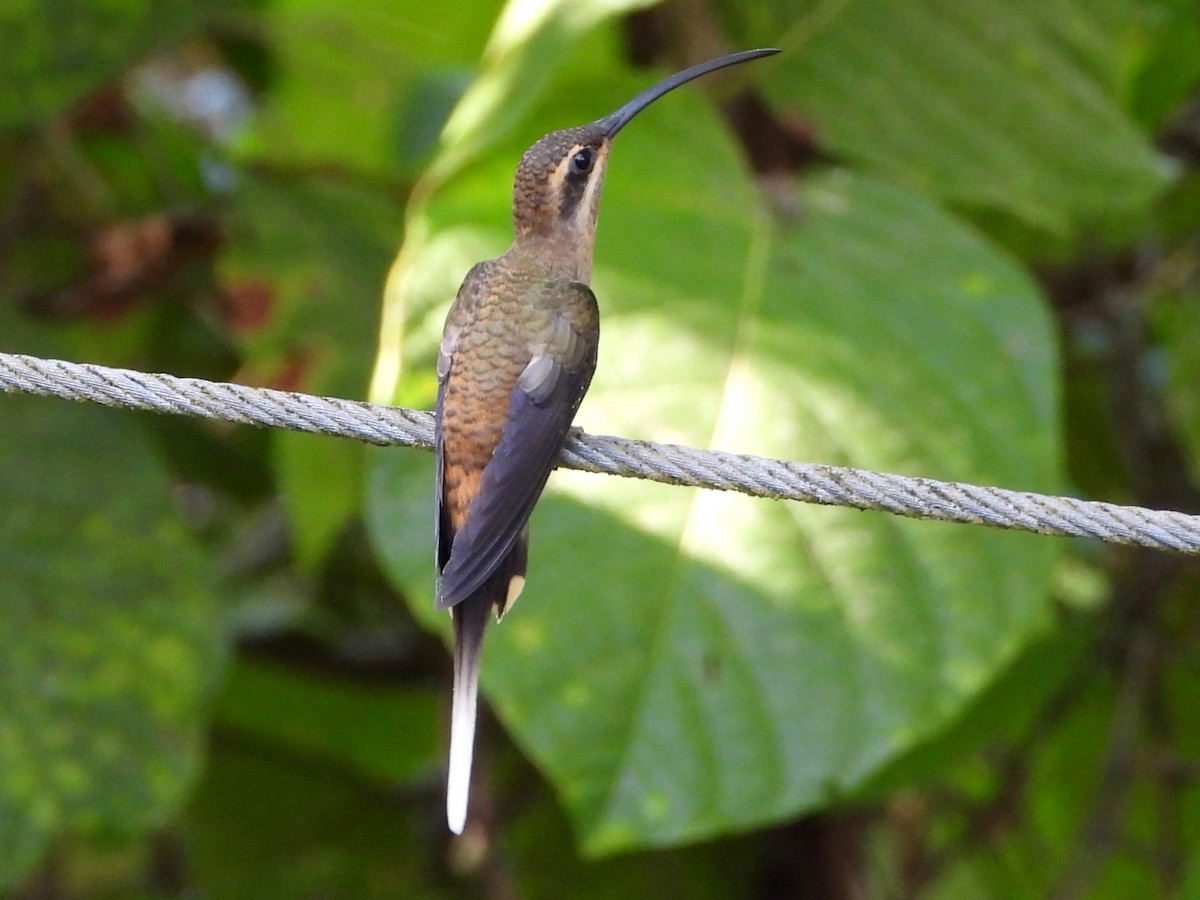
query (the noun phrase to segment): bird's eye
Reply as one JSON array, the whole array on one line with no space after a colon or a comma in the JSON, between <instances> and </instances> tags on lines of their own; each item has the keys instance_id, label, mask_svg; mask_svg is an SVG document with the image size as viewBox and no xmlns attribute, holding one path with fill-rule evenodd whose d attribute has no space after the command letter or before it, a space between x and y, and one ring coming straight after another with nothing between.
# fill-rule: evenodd
<instances>
[{"instance_id":1,"label":"bird's eye","mask_svg":"<svg viewBox=\"0 0 1200 900\"><path fill-rule=\"evenodd\" d=\"M591 170L594 163L594 156L593 151L589 148L583 148L575 153L572 157L569 166L569 170L571 174L580 175L585 175Z\"/></svg>"}]
</instances>

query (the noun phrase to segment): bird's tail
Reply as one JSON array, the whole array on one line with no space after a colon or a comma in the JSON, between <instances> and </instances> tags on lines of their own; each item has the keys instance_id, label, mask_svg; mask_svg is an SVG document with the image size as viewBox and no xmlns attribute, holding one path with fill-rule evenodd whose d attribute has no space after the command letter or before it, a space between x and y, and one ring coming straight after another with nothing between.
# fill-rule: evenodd
<instances>
[{"instance_id":1,"label":"bird's tail","mask_svg":"<svg viewBox=\"0 0 1200 900\"><path fill-rule=\"evenodd\" d=\"M515 600L523 585L528 553L528 536L524 530L501 564L472 595L451 607L454 630L453 683L450 748L447 787L447 817L450 830L461 835L466 821L476 725L479 681L483 642L489 616L494 610L498 619Z\"/></svg>"},{"instance_id":2,"label":"bird's tail","mask_svg":"<svg viewBox=\"0 0 1200 900\"><path fill-rule=\"evenodd\" d=\"M450 829L456 834L462 834L466 819L473 754L480 668L484 635L493 604L487 596L486 589L452 608L454 629L453 690L447 793L447 818Z\"/></svg>"}]
</instances>

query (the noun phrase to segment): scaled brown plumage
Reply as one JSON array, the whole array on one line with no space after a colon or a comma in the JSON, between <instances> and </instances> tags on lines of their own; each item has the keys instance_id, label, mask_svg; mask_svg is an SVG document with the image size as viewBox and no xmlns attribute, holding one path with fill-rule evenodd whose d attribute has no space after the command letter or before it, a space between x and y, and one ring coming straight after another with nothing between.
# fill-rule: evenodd
<instances>
[{"instance_id":1,"label":"scaled brown plumage","mask_svg":"<svg viewBox=\"0 0 1200 900\"><path fill-rule=\"evenodd\" d=\"M548 134L532 146L521 159L514 183L514 243L502 257L475 265L463 282L446 322L438 363L439 390L436 417L436 530L437 608L450 610L455 624L454 690L447 804L449 827L460 834L466 818L482 642L489 614L509 610L524 585L528 546L528 520L563 444L596 367L600 314L589 286L601 189L612 139L639 111L675 87L713 70L777 52L757 49L694 66L648 89L615 112L592 124Z\"/></svg>"}]
</instances>

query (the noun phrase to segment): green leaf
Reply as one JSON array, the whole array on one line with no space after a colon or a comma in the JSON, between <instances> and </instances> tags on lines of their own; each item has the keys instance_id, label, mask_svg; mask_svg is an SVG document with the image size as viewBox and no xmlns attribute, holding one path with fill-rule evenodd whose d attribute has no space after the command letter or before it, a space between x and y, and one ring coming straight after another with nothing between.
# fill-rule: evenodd
<instances>
[{"instance_id":1,"label":"green leaf","mask_svg":"<svg viewBox=\"0 0 1200 900\"><path fill-rule=\"evenodd\" d=\"M1055 543L1039 538L560 472L533 520L530 585L519 606L491 636L483 681L500 717L553 781L592 852L676 842L767 823L826 805L947 725L1043 627ZM1006 257L926 201L877 181L835 171L778 197L779 211L766 211L733 146L707 109L683 90L623 132L613 152L594 280L604 319L599 370L577 420L588 430L1038 490L1058 485L1054 335L1035 286ZM410 327L407 357L430 367L445 306L470 262L502 251L510 237L506 197L521 146L511 145L449 181L433 198L401 255ZM367 494L373 536L391 570L432 626L446 624L430 612L430 460L388 452L378 456ZM565 101L546 117L560 125L596 118L633 92L586 112ZM406 396L429 389L431 374L414 373ZM474 220L455 216L486 207L496 211Z\"/></svg>"},{"instance_id":2,"label":"green leaf","mask_svg":"<svg viewBox=\"0 0 1200 900\"><path fill-rule=\"evenodd\" d=\"M1196 289L1183 285L1158 298L1149 310L1158 352L1147 361L1153 365L1149 372L1163 388L1163 396L1180 439L1187 448L1192 478L1200 478L1200 400L1194 387L1200 380L1200 298ZM1200 220L1200 178L1194 178L1188 183L1196 209L1188 218L1193 229ZM1183 261L1196 251L1185 246L1174 255Z\"/></svg>"},{"instance_id":3,"label":"green leaf","mask_svg":"<svg viewBox=\"0 0 1200 900\"><path fill-rule=\"evenodd\" d=\"M1138 17L1132 31L1132 56L1134 60L1130 105L1147 128L1160 128L1170 120L1193 93L1196 80L1200 77L1200 20L1192 0L1144 0L1132 5Z\"/></svg>"},{"instance_id":4,"label":"green leaf","mask_svg":"<svg viewBox=\"0 0 1200 900\"><path fill-rule=\"evenodd\" d=\"M365 351L375 341L378 316L378 294L395 247L398 208L389 198L355 184L320 178L294 183L247 177L241 183L230 225L232 239L220 262L220 276L235 284L257 285L264 298L258 320L244 323L236 335L237 346L246 359L247 377L263 381L285 377L290 385L303 390L347 396L362 396L372 363Z\"/></svg>"},{"instance_id":5,"label":"green leaf","mask_svg":"<svg viewBox=\"0 0 1200 900\"><path fill-rule=\"evenodd\" d=\"M779 42L785 49L762 88L780 113L809 122L823 148L913 190L957 205L1003 211L1044 229L1064 233L1096 226L1094 219L1142 211L1164 187L1169 168L1117 104L1126 32L1139 14L1133 3L1078 4L1070 0L1018 0L999 8L989 0L916 2L824 4L798 14L793 6L780 7L768 22L745 23L745 29ZM728 14L742 16L742 7L731 7Z\"/></svg>"},{"instance_id":6,"label":"green leaf","mask_svg":"<svg viewBox=\"0 0 1200 900\"><path fill-rule=\"evenodd\" d=\"M1187 856L1188 861L1185 865L1185 875L1183 885L1179 896L1187 900L1200 900L1200 840L1194 840Z\"/></svg>"},{"instance_id":7,"label":"green leaf","mask_svg":"<svg viewBox=\"0 0 1200 900\"><path fill-rule=\"evenodd\" d=\"M311 571L318 566L347 522L358 512L362 490L363 446L349 440L314 436L288 432L273 435L273 459L287 513L292 549L298 563Z\"/></svg>"},{"instance_id":8,"label":"green leaf","mask_svg":"<svg viewBox=\"0 0 1200 900\"><path fill-rule=\"evenodd\" d=\"M440 700L427 691L400 691L395 688L333 682L263 663L241 660L232 669L216 709L220 721L250 734L289 746L306 755L335 761L362 775L390 783L401 783L431 774L439 743L435 727Z\"/></svg>"},{"instance_id":9,"label":"green leaf","mask_svg":"<svg viewBox=\"0 0 1200 900\"><path fill-rule=\"evenodd\" d=\"M515 878L515 895L530 900L556 900L562 896L564 884L570 884L572 900L606 900L613 897L642 897L655 892L691 900L725 900L754 894L746 888L761 877L755 866L761 859L766 842L759 836L748 836L655 852L598 858L582 858L562 814L551 802L528 802L541 799L540 793L525 796L518 815L505 819L504 844ZM553 866L544 862L552 858Z\"/></svg>"},{"instance_id":10,"label":"green leaf","mask_svg":"<svg viewBox=\"0 0 1200 900\"><path fill-rule=\"evenodd\" d=\"M206 698L220 667L222 646L210 573L171 507L169 483L126 416L55 400L4 397L0 402L5 425L0 432L0 493L5 507L0 522L0 598L4 623L0 664L0 885L19 879L55 836L67 831L127 835L162 825L181 805L200 758Z\"/></svg>"},{"instance_id":11,"label":"green leaf","mask_svg":"<svg viewBox=\"0 0 1200 900\"><path fill-rule=\"evenodd\" d=\"M218 740L183 825L187 839L189 882L201 896L228 898L271 898L275 900L310 900L315 897L381 900L397 897L438 897L437 884L430 871L435 851L426 845L427 830L405 803L382 802L377 785L364 786L338 770L305 758L264 752L253 743Z\"/></svg>"},{"instance_id":12,"label":"green leaf","mask_svg":"<svg viewBox=\"0 0 1200 900\"><path fill-rule=\"evenodd\" d=\"M362 0L353 4L329 4L314 0L285 0L276 4L268 21L273 52L273 87L264 110L244 140L244 150L251 155L269 161L285 160L302 166L329 163L376 175L395 177L397 161L413 161L427 145L429 124L440 128L482 47L498 8L497 0L467 0L450 4L431 4L414 0Z\"/></svg>"},{"instance_id":13,"label":"green leaf","mask_svg":"<svg viewBox=\"0 0 1200 900\"><path fill-rule=\"evenodd\" d=\"M356 185L321 179L291 185L247 176L238 193L231 226L236 238L221 259L221 273L228 282L262 298L259 320L245 323L235 336L244 358L243 380L356 399L366 394L378 319L378 297L393 250L399 210L388 198ZM274 458L298 559L307 566L315 565L356 507L361 491L361 448L352 442L323 440L307 435L283 432L272 435Z\"/></svg>"},{"instance_id":14,"label":"green leaf","mask_svg":"<svg viewBox=\"0 0 1200 900\"><path fill-rule=\"evenodd\" d=\"M961 768L968 773L957 780L968 783L981 766L979 751L1003 743L1015 743L1036 724L1038 715L1077 671L1095 636L1082 616L1058 621L1055 627L1028 643L1003 671L943 733L898 759L864 787L863 796L882 798L913 784L936 782L954 776L953 766L969 752L973 754ZM1066 570L1071 557L1059 561ZM985 780L990 784L996 779L990 777Z\"/></svg>"},{"instance_id":15,"label":"green leaf","mask_svg":"<svg viewBox=\"0 0 1200 900\"><path fill-rule=\"evenodd\" d=\"M1155 896L1158 883L1151 860L1138 850L1150 837L1136 832L1153 829L1155 821L1146 802L1156 790L1146 779L1124 778L1105 784L1105 766L1113 737L1115 696L1113 680L1098 672L1098 676L1080 681L1061 717L1051 716L1020 759L1030 767L1020 795L1018 826L1000 831L995 841L950 857L953 861L930 895L940 898L963 897L966 883L975 882L981 888L967 895L1035 900L1046 896L1075 895L1117 900L1126 896ZM1112 846L1100 847L1095 842L1095 828L1111 828L1114 836ZM1101 825L1100 818L1107 803L1114 803L1115 816ZM1127 738L1136 743L1140 725L1131 721Z\"/></svg>"},{"instance_id":16,"label":"green leaf","mask_svg":"<svg viewBox=\"0 0 1200 900\"><path fill-rule=\"evenodd\" d=\"M443 132L439 154L434 160L429 177L434 183L456 171L468 161L482 157L497 139L507 136L519 124L533 103L546 89L552 77L561 77L557 70L568 53L594 63L596 54L586 44L589 34L606 37L609 32L596 30L596 26L621 14L653 5L657 0L550 0L534 4L511 0L497 19L484 53L478 75L452 113Z\"/></svg>"},{"instance_id":17,"label":"green leaf","mask_svg":"<svg viewBox=\"0 0 1200 900\"><path fill-rule=\"evenodd\" d=\"M0 83L7 87L0 96L0 129L29 125L55 116L163 45L177 41L214 17L217 11L229 12L230 4L185 2L181 0L110 0L94 2L39 0L12 0L0 12Z\"/></svg>"}]
</instances>

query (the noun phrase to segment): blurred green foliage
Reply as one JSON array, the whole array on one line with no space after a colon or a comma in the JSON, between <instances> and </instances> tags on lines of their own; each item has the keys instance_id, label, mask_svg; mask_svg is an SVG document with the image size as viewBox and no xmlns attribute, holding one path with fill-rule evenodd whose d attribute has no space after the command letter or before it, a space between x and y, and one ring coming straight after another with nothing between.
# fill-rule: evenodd
<instances>
[{"instance_id":1,"label":"blurred green foliage","mask_svg":"<svg viewBox=\"0 0 1200 900\"><path fill-rule=\"evenodd\" d=\"M1174 896L1200 883L1200 708L1193 697L1200 632L1200 571L1167 556L559 472L534 518L530 590L489 641L474 812L466 838L450 843L440 817L448 623L431 612L431 461L426 454L9 397L0 412L0 890L15 896L281 897L516 896L755 896ZM713 0L699 7L645 0L162 3L23 0L0 17L0 349L412 405L432 405L434 355L447 305L469 265L505 249L515 160L542 132L600 117L664 72L729 47L779 46L784 54L673 93L620 135L608 175L594 280L605 322L599 371L578 422L592 430L782 457L1200 511L1200 440L1200 14L1189 0L854 3Z\"/></svg>"}]
</instances>

